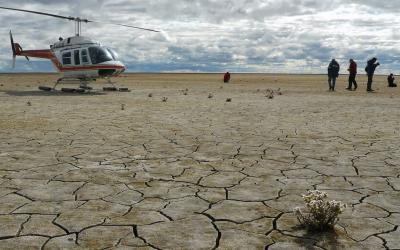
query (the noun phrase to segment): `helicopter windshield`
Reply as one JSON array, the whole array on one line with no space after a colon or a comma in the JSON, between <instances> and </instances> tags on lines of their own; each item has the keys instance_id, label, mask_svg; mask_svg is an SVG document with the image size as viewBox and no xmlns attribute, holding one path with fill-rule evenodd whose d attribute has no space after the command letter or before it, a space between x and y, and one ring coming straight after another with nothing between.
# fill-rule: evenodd
<instances>
[{"instance_id":1,"label":"helicopter windshield","mask_svg":"<svg viewBox=\"0 0 400 250\"><path fill-rule=\"evenodd\" d=\"M110 53L115 61L119 60L118 59L118 54L113 50L111 48L107 48L107 49Z\"/></svg>"},{"instance_id":2,"label":"helicopter windshield","mask_svg":"<svg viewBox=\"0 0 400 250\"><path fill-rule=\"evenodd\" d=\"M101 47L89 47L89 52L92 63L93 64L97 64L102 63L108 61L112 61L114 60L113 56L108 49Z\"/></svg>"}]
</instances>

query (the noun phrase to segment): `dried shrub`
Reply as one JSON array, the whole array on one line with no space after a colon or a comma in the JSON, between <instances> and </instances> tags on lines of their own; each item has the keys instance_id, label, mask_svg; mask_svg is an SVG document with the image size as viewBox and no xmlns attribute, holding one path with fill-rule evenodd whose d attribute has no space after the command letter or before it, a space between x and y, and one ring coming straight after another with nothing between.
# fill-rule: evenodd
<instances>
[{"instance_id":1,"label":"dried shrub","mask_svg":"<svg viewBox=\"0 0 400 250\"><path fill-rule=\"evenodd\" d=\"M184 96L188 95L188 93L189 89L187 88L184 90L182 90L183 95L186 95Z\"/></svg>"},{"instance_id":2,"label":"dried shrub","mask_svg":"<svg viewBox=\"0 0 400 250\"><path fill-rule=\"evenodd\" d=\"M208 97L209 99L213 98L213 94L211 93L209 93Z\"/></svg>"},{"instance_id":3,"label":"dried shrub","mask_svg":"<svg viewBox=\"0 0 400 250\"><path fill-rule=\"evenodd\" d=\"M310 190L307 194L302 196L306 204L305 212L298 207L294 211L296 216L301 225L305 227L309 230L318 231L322 231L326 230L333 229L338 220L338 216L343 212L347 205L339 201L332 200L330 201L325 200L327 197L327 193L317 190Z\"/></svg>"},{"instance_id":4,"label":"dried shrub","mask_svg":"<svg viewBox=\"0 0 400 250\"><path fill-rule=\"evenodd\" d=\"M162 100L162 102L167 102L168 98L167 97L163 97Z\"/></svg>"},{"instance_id":5,"label":"dried shrub","mask_svg":"<svg viewBox=\"0 0 400 250\"><path fill-rule=\"evenodd\" d=\"M231 98L227 98L226 101L227 102L232 102L232 99Z\"/></svg>"},{"instance_id":6,"label":"dried shrub","mask_svg":"<svg viewBox=\"0 0 400 250\"><path fill-rule=\"evenodd\" d=\"M271 89L267 89L266 92L266 97L269 99L273 99L274 97L274 91Z\"/></svg>"},{"instance_id":7,"label":"dried shrub","mask_svg":"<svg viewBox=\"0 0 400 250\"><path fill-rule=\"evenodd\" d=\"M150 93L149 92L148 97L152 98L150 97L153 97L153 95L154 94Z\"/></svg>"}]
</instances>

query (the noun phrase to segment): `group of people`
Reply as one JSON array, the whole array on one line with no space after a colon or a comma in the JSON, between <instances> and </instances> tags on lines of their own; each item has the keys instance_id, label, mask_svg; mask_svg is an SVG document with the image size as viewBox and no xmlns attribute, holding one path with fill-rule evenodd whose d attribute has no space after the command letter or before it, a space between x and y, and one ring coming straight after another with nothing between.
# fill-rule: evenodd
<instances>
[{"instance_id":1,"label":"group of people","mask_svg":"<svg viewBox=\"0 0 400 250\"><path fill-rule=\"evenodd\" d=\"M339 76L340 66L338 62L333 58L328 67L328 75L329 91L335 91L336 80ZM368 77L367 88L367 92L373 92L374 90L372 89L373 77L376 69L380 64L375 56L367 62L367 66L365 68ZM357 63L353 59L349 59L349 69L348 67L349 74L348 85L347 90L356 90L358 86L356 81L357 71ZM388 87L398 87L394 82L395 79L393 74L390 74L387 79L388 79Z\"/></svg>"},{"instance_id":2,"label":"group of people","mask_svg":"<svg viewBox=\"0 0 400 250\"><path fill-rule=\"evenodd\" d=\"M334 59L333 58L328 67L328 75L329 91L333 91L335 90L336 80L339 75L340 67L339 63ZM367 89L368 92L373 92L374 90L372 89L373 77L376 69L380 64L381 63L377 62L377 58L374 57L368 61L365 70L368 76ZM358 86L356 81L357 71L357 64L353 59L349 59L349 66L348 70L349 72L348 87L345 89L350 90L356 90ZM393 83L394 81L394 76L393 78ZM353 88L354 85L354 89Z\"/></svg>"},{"instance_id":3,"label":"group of people","mask_svg":"<svg viewBox=\"0 0 400 250\"><path fill-rule=\"evenodd\" d=\"M339 76L340 66L338 62L334 59L332 59L328 66L328 77L329 91L335 91L336 80ZM373 77L376 69L380 64L375 56L374 58L367 61L367 65L365 68L366 73L368 77L367 88L367 92L373 92L374 90L372 89ZM353 59L349 59L349 65L348 72L349 70L348 86L345 90L355 91L358 87L356 79L357 73L357 63ZM395 81L394 75L391 73L387 78L388 83L388 87L397 87L397 84L393 81ZM231 76L229 72L224 73L224 82L227 83L230 81Z\"/></svg>"}]
</instances>

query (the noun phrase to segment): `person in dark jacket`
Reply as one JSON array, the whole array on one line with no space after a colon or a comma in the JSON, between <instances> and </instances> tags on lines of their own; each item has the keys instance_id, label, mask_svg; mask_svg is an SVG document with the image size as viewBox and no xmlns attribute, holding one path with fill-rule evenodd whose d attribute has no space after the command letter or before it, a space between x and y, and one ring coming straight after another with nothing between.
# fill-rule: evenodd
<instances>
[{"instance_id":1,"label":"person in dark jacket","mask_svg":"<svg viewBox=\"0 0 400 250\"><path fill-rule=\"evenodd\" d=\"M350 64L348 69L349 73L348 87L346 89L351 91L352 90L352 86L354 83L354 90L356 90L358 86L356 81L357 69L357 63L352 59L350 59L349 62Z\"/></svg>"},{"instance_id":2,"label":"person in dark jacket","mask_svg":"<svg viewBox=\"0 0 400 250\"><path fill-rule=\"evenodd\" d=\"M394 82L395 79L393 74L392 73L388 76L387 81L388 79L388 87L397 87L397 83L396 85Z\"/></svg>"},{"instance_id":3,"label":"person in dark jacket","mask_svg":"<svg viewBox=\"0 0 400 250\"><path fill-rule=\"evenodd\" d=\"M370 59L367 63L367 65L365 69L368 77L367 90L367 92L372 92L375 90L372 90L372 85L374 73L376 69L380 64L381 63L377 62L377 58L373 57L375 58Z\"/></svg>"},{"instance_id":4,"label":"person in dark jacket","mask_svg":"<svg viewBox=\"0 0 400 250\"><path fill-rule=\"evenodd\" d=\"M338 63L335 59L334 60L333 58L328 67L328 75L329 91L334 91L335 89L336 79L339 75L340 67Z\"/></svg>"}]
</instances>

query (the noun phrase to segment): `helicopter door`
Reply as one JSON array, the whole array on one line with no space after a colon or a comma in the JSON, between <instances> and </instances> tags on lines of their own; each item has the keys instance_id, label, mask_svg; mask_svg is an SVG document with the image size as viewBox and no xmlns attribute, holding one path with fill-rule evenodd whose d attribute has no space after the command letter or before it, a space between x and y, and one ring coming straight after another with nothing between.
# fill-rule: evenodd
<instances>
[{"instance_id":1,"label":"helicopter door","mask_svg":"<svg viewBox=\"0 0 400 250\"><path fill-rule=\"evenodd\" d=\"M89 60L88 53L87 49L82 49L81 51L81 55L82 63L83 65L88 64L90 64Z\"/></svg>"},{"instance_id":2,"label":"helicopter door","mask_svg":"<svg viewBox=\"0 0 400 250\"><path fill-rule=\"evenodd\" d=\"M79 65L81 64L80 61L80 54L79 52L81 51L77 50L74 50L74 59L75 65Z\"/></svg>"},{"instance_id":3,"label":"helicopter door","mask_svg":"<svg viewBox=\"0 0 400 250\"><path fill-rule=\"evenodd\" d=\"M63 65L71 65L71 52L66 52L62 54L62 61Z\"/></svg>"}]
</instances>

